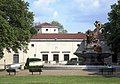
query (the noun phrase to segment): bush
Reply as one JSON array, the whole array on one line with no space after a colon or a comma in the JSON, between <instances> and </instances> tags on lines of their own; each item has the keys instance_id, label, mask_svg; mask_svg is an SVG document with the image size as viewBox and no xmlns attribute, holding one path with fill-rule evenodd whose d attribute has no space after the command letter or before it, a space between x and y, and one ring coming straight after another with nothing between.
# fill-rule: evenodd
<instances>
[{"instance_id":1,"label":"bush","mask_svg":"<svg viewBox=\"0 0 120 84\"><path fill-rule=\"evenodd\" d=\"M30 66L28 67L29 69L34 68L43 68L43 66Z\"/></svg>"},{"instance_id":2,"label":"bush","mask_svg":"<svg viewBox=\"0 0 120 84\"><path fill-rule=\"evenodd\" d=\"M29 65L30 62L39 61L41 61L41 59L37 58L27 58L26 63L24 68L27 69L28 69Z\"/></svg>"},{"instance_id":3,"label":"bush","mask_svg":"<svg viewBox=\"0 0 120 84\"><path fill-rule=\"evenodd\" d=\"M29 61L32 62L37 61L41 61L41 59L37 58L29 58Z\"/></svg>"}]
</instances>

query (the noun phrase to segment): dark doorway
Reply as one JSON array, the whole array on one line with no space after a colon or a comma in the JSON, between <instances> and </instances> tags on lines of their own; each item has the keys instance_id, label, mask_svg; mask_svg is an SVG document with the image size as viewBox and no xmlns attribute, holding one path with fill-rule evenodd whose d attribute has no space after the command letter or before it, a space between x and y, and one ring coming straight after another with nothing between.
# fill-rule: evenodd
<instances>
[{"instance_id":1,"label":"dark doorway","mask_svg":"<svg viewBox=\"0 0 120 84\"><path fill-rule=\"evenodd\" d=\"M19 63L19 55L18 54L14 54L13 57L13 63Z\"/></svg>"},{"instance_id":2,"label":"dark doorway","mask_svg":"<svg viewBox=\"0 0 120 84\"><path fill-rule=\"evenodd\" d=\"M69 61L69 54L64 54L64 61Z\"/></svg>"},{"instance_id":3,"label":"dark doorway","mask_svg":"<svg viewBox=\"0 0 120 84\"><path fill-rule=\"evenodd\" d=\"M59 62L59 55L58 54L54 54L53 57L53 61Z\"/></svg>"},{"instance_id":4,"label":"dark doorway","mask_svg":"<svg viewBox=\"0 0 120 84\"><path fill-rule=\"evenodd\" d=\"M48 54L43 54L42 57L43 61L45 61L45 63L48 63Z\"/></svg>"}]
</instances>

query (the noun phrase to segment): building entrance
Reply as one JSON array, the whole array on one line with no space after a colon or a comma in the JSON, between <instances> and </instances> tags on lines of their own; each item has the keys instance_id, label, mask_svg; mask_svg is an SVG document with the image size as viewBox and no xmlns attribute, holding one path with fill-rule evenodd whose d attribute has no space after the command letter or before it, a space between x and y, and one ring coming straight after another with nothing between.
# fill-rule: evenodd
<instances>
[{"instance_id":1,"label":"building entrance","mask_svg":"<svg viewBox=\"0 0 120 84\"><path fill-rule=\"evenodd\" d=\"M42 57L43 61L45 61L45 63L48 63L48 54L43 54Z\"/></svg>"},{"instance_id":2,"label":"building entrance","mask_svg":"<svg viewBox=\"0 0 120 84\"><path fill-rule=\"evenodd\" d=\"M19 55L18 54L14 54L13 57L13 61L14 65L15 63L19 63Z\"/></svg>"},{"instance_id":3,"label":"building entrance","mask_svg":"<svg viewBox=\"0 0 120 84\"><path fill-rule=\"evenodd\" d=\"M53 57L53 61L56 61L57 64L59 61L59 55L58 54L54 54Z\"/></svg>"}]
</instances>

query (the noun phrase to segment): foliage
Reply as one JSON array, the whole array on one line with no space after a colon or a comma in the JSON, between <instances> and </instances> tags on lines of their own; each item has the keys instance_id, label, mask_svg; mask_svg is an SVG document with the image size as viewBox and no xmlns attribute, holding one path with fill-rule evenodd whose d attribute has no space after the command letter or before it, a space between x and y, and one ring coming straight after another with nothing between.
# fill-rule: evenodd
<instances>
[{"instance_id":1,"label":"foliage","mask_svg":"<svg viewBox=\"0 0 120 84\"><path fill-rule=\"evenodd\" d=\"M58 28L59 33L67 33L67 31L68 30L64 29L63 24L62 26L59 22L55 21L52 21L51 24L59 27Z\"/></svg>"},{"instance_id":2,"label":"foliage","mask_svg":"<svg viewBox=\"0 0 120 84\"><path fill-rule=\"evenodd\" d=\"M3 52L3 49L7 48L5 49L9 50L11 49L16 52L17 52L19 48L20 50L22 49L26 50L27 49L27 45L32 34L34 34L34 32L30 32L33 30L33 13L29 11L28 6L30 5L26 2L23 1L25 0L0 0L0 50L1 50L0 52Z\"/></svg>"},{"instance_id":3,"label":"foliage","mask_svg":"<svg viewBox=\"0 0 120 84\"><path fill-rule=\"evenodd\" d=\"M30 33L33 34L37 34L37 32L35 28L33 26L30 30Z\"/></svg>"},{"instance_id":4,"label":"foliage","mask_svg":"<svg viewBox=\"0 0 120 84\"><path fill-rule=\"evenodd\" d=\"M107 39L107 44L111 46L111 50L117 55L118 52L119 54L120 50L120 1L117 2L119 3L114 4L111 6L111 10L108 14L109 18L108 17L109 22L105 23L104 26L103 33L105 37L106 41Z\"/></svg>"},{"instance_id":5,"label":"foliage","mask_svg":"<svg viewBox=\"0 0 120 84\"><path fill-rule=\"evenodd\" d=\"M43 66L29 66L29 70L31 68L43 68Z\"/></svg>"},{"instance_id":6,"label":"foliage","mask_svg":"<svg viewBox=\"0 0 120 84\"><path fill-rule=\"evenodd\" d=\"M29 67L29 63L32 62L37 61L41 61L41 59L37 58L27 58L25 66L25 68L28 68Z\"/></svg>"},{"instance_id":7,"label":"foliage","mask_svg":"<svg viewBox=\"0 0 120 84\"><path fill-rule=\"evenodd\" d=\"M4 54L0 48L0 60L2 58Z\"/></svg>"}]
</instances>

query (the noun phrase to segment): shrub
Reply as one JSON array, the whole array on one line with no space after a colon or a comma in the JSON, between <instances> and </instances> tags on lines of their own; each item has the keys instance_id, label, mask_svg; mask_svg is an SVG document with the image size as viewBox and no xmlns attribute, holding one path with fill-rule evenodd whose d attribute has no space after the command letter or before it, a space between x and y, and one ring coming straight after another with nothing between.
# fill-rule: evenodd
<instances>
[{"instance_id":1,"label":"shrub","mask_svg":"<svg viewBox=\"0 0 120 84\"><path fill-rule=\"evenodd\" d=\"M29 69L34 68L43 68L43 66L30 66L28 67Z\"/></svg>"},{"instance_id":2,"label":"shrub","mask_svg":"<svg viewBox=\"0 0 120 84\"><path fill-rule=\"evenodd\" d=\"M24 68L27 69L28 69L29 65L30 62L39 61L41 61L41 59L37 58L27 58L26 63Z\"/></svg>"}]
</instances>

